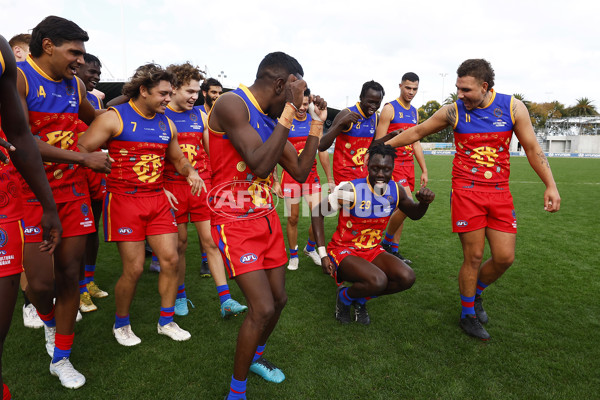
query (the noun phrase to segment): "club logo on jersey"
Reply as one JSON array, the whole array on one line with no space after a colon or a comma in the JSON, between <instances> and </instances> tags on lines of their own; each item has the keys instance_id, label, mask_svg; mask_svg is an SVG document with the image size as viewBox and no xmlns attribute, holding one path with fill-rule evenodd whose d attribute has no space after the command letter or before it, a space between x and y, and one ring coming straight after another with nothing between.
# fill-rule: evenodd
<instances>
[{"instance_id":1,"label":"club logo on jersey","mask_svg":"<svg viewBox=\"0 0 600 400\"><path fill-rule=\"evenodd\" d=\"M81 206L81 210L82 214L86 217L88 216L90 209L89 211L89 206L85 203L84 202Z\"/></svg>"},{"instance_id":2,"label":"club logo on jersey","mask_svg":"<svg viewBox=\"0 0 600 400\"><path fill-rule=\"evenodd\" d=\"M160 130L165 131L166 131L167 128L165 123L163 121L159 121L159 124L158 125Z\"/></svg>"},{"instance_id":3,"label":"club logo on jersey","mask_svg":"<svg viewBox=\"0 0 600 400\"><path fill-rule=\"evenodd\" d=\"M190 120L194 122L197 122L198 120L198 116L194 113L190 113L189 116L190 116Z\"/></svg>"},{"instance_id":4,"label":"club logo on jersey","mask_svg":"<svg viewBox=\"0 0 600 400\"><path fill-rule=\"evenodd\" d=\"M258 257L253 253L249 253L242 255L240 258L240 262L244 264L250 264L258 260Z\"/></svg>"},{"instance_id":5,"label":"club logo on jersey","mask_svg":"<svg viewBox=\"0 0 600 400\"><path fill-rule=\"evenodd\" d=\"M35 226L29 226L24 229L24 234L30 236L39 234L41 232L40 228L39 228Z\"/></svg>"},{"instance_id":6,"label":"club logo on jersey","mask_svg":"<svg viewBox=\"0 0 600 400\"><path fill-rule=\"evenodd\" d=\"M133 233L133 229L127 227L123 227L118 229L118 233L122 235L129 235Z\"/></svg>"},{"instance_id":7,"label":"club logo on jersey","mask_svg":"<svg viewBox=\"0 0 600 400\"><path fill-rule=\"evenodd\" d=\"M0 247L3 247L7 244L8 240L8 236L5 230L0 228Z\"/></svg>"},{"instance_id":8,"label":"club logo on jersey","mask_svg":"<svg viewBox=\"0 0 600 400\"><path fill-rule=\"evenodd\" d=\"M67 86L66 89L66 93L70 96L75 94L75 88L71 86Z\"/></svg>"},{"instance_id":9,"label":"club logo on jersey","mask_svg":"<svg viewBox=\"0 0 600 400\"><path fill-rule=\"evenodd\" d=\"M468 224L468 222L464 220L460 220L456 222L456 225L459 227L466 227Z\"/></svg>"},{"instance_id":10,"label":"club logo on jersey","mask_svg":"<svg viewBox=\"0 0 600 400\"><path fill-rule=\"evenodd\" d=\"M497 118L501 118L503 114L502 110L498 107L496 107L493 112L493 115L497 117Z\"/></svg>"}]
</instances>

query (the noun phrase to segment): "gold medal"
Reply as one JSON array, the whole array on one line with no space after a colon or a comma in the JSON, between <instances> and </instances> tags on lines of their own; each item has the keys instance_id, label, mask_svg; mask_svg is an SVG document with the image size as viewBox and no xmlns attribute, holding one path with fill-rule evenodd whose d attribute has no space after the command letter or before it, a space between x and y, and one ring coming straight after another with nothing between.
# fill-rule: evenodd
<instances>
[{"instance_id":1,"label":"gold medal","mask_svg":"<svg viewBox=\"0 0 600 400\"><path fill-rule=\"evenodd\" d=\"M491 171L487 171L484 173L484 177L487 179L491 179L493 174L492 173Z\"/></svg>"},{"instance_id":2,"label":"gold medal","mask_svg":"<svg viewBox=\"0 0 600 400\"><path fill-rule=\"evenodd\" d=\"M246 166L245 162L241 161L237 163L237 169L239 172L243 172L246 168Z\"/></svg>"}]
</instances>

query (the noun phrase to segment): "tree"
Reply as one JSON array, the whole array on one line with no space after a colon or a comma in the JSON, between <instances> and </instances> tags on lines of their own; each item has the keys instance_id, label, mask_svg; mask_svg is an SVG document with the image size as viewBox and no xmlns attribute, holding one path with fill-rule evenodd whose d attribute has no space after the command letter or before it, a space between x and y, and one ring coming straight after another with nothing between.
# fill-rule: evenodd
<instances>
[{"instance_id":1,"label":"tree","mask_svg":"<svg viewBox=\"0 0 600 400\"><path fill-rule=\"evenodd\" d=\"M576 106L571 107L569 111L572 116L593 116L598 115L598 113L595 106L591 104L594 102L586 97L581 98L576 100L577 102Z\"/></svg>"},{"instance_id":2,"label":"tree","mask_svg":"<svg viewBox=\"0 0 600 400\"><path fill-rule=\"evenodd\" d=\"M453 103L457 101L458 99L458 97L457 93L452 93L445 99L444 104L444 105L448 105Z\"/></svg>"},{"instance_id":3,"label":"tree","mask_svg":"<svg viewBox=\"0 0 600 400\"><path fill-rule=\"evenodd\" d=\"M524 95L519 93L515 93L517 94L513 94L513 97L518 100L522 101L528 110L530 110L531 102L527 100L526 100Z\"/></svg>"},{"instance_id":4,"label":"tree","mask_svg":"<svg viewBox=\"0 0 600 400\"><path fill-rule=\"evenodd\" d=\"M418 109L419 123L421 123L425 121L433 115L437 111L442 107L438 102L434 100L429 100L426 104L422 106ZM452 128L449 127L437 133L428 136L422 139L423 142L452 142L453 133Z\"/></svg>"},{"instance_id":5,"label":"tree","mask_svg":"<svg viewBox=\"0 0 600 400\"><path fill-rule=\"evenodd\" d=\"M568 116L568 111L563 104L557 101L541 103L530 102L529 109L530 117L533 125L537 130L545 128L546 120L549 118L560 118Z\"/></svg>"}]
</instances>

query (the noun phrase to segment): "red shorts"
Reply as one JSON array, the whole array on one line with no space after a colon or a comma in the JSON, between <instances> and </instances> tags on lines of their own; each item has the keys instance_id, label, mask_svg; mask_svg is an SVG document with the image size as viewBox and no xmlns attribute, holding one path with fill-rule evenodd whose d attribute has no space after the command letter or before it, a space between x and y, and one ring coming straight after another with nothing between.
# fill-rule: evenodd
<instances>
[{"instance_id":1,"label":"red shorts","mask_svg":"<svg viewBox=\"0 0 600 400\"><path fill-rule=\"evenodd\" d=\"M280 221L276 212L272 212L263 217L251 219L245 219L220 225L212 225L211 230L213 239L218 246L231 279L242 274L258 270L271 269L284 265L288 260Z\"/></svg>"},{"instance_id":2,"label":"red shorts","mask_svg":"<svg viewBox=\"0 0 600 400\"><path fill-rule=\"evenodd\" d=\"M56 204L63 231L62 238L87 235L96 231L93 213L91 207L91 201L89 197L83 197L72 201ZM43 211L41 205L33 203L24 203L24 223L25 243L38 243L43 241L41 222Z\"/></svg>"},{"instance_id":3,"label":"red shorts","mask_svg":"<svg viewBox=\"0 0 600 400\"><path fill-rule=\"evenodd\" d=\"M517 233L517 224L512 195L508 190L496 192L480 192L467 190L453 189L451 195L451 211L453 232L469 232L488 227L502 232L513 233Z\"/></svg>"},{"instance_id":4,"label":"red shorts","mask_svg":"<svg viewBox=\"0 0 600 400\"><path fill-rule=\"evenodd\" d=\"M23 265L22 267L24 239L23 222L22 220L14 221L0 224L0 278L22 273L23 271Z\"/></svg>"},{"instance_id":5,"label":"red shorts","mask_svg":"<svg viewBox=\"0 0 600 400\"><path fill-rule=\"evenodd\" d=\"M414 165L396 165L392 174L392 179L397 182L401 185L405 187L409 187L411 192L413 192L415 187L415 182Z\"/></svg>"},{"instance_id":6,"label":"red shorts","mask_svg":"<svg viewBox=\"0 0 600 400\"><path fill-rule=\"evenodd\" d=\"M300 184L289 175L285 170L282 174L281 184L284 197L289 198L299 198L305 195L310 195L321 192L321 187L318 174L313 167L306 180L305 183Z\"/></svg>"},{"instance_id":7,"label":"red shorts","mask_svg":"<svg viewBox=\"0 0 600 400\"><path fill-rule=\"evenodd\" d=\"M91 169L85 168L84 171L87 181L91 199L92 200L98 201L98 200L102 201L106 193L106 174L95 172Z\"/></svg>"},{"instance_id":8,"label":"red shorts","mask_svg":"<svg viewBox=\"0 0 600 400\"><path fill-rule=\"evenodd\" d=\"M128 241L143 241L147 236L174 233L178 232L177 224L175 220L175 215L168 202L166 195L162 190L153 195L149 196L129 195L107 192L104 203L103 218L105 241L111 242Z\"/></svg>"},{"instance_id":9,"label":"red shorts","mask_svg":"<svg viewBox=\"0 0 600 400\"><path fill-rule=\"evenodd\" d=\"M358 249L353 247L339 246L332 242L330 242L327 248L328 253L331 261L334 263L336 271L335 276L336 281L341 283L342 281L338 278L337 273L340 263L348 256L355 256L363 259L371 263L377 256L385 251L380 245L367 249Z\"/></svg>"},{"instance_id":10,"label":"red shorts","mask_svg":"<svg viewBox=\"0 0 600 400\"><path fill-rule=\"evenodd\" d=\"M178 202L176 205L175 216L177 224L186 223L190 221L195 222L206 221L210 220L210 209L207 200L207 195L211 188L210 179L204 179L207 190L201 190L200 195L191 195L191 188L187 183L183 184L179 183L178 184L165 182L165 189L171 192L176 198Z\"/></svg>"}]
</instances>

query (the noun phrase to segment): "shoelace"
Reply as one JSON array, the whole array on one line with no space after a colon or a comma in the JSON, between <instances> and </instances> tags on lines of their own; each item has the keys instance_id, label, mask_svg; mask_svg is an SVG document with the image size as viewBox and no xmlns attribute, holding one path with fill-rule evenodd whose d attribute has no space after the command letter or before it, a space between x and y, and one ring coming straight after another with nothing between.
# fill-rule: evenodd
<instances>
[{"instance_id":1,"label":"shoelace","mask_svg":"<svg viewBox=\"0 0 600 400\"><path fill-rule=\"evenodd\" d=\"M276 367L276 366L269 361L261 357L255 362L263 366L269 370L272 371L279 368Z\"/></svg>"},{"instance_id":2,"label":"shoelace","mask_svg":"<svg viewBox=\"0 0 600 400\"><path fill-rule=\"evenodd\" d=\"M195 307L191 300L189 298L185 300L190 303L188 304L190 304L192 308L196 308Z\"/></svg>"},{"instance_id":3,"label":"shoelace","mask_svg":"<svg viewBox=\"0 0 600 400\"><path fill-rule=\"evenodd\" d=\"M61 376L68 378L78 377L79 373L75 370L73 366L70 362L68 358L67 359L66 357L61 360L56 363L56 364L63 363L61 367L60 365Z\"/></svg>"}]
</instances>

